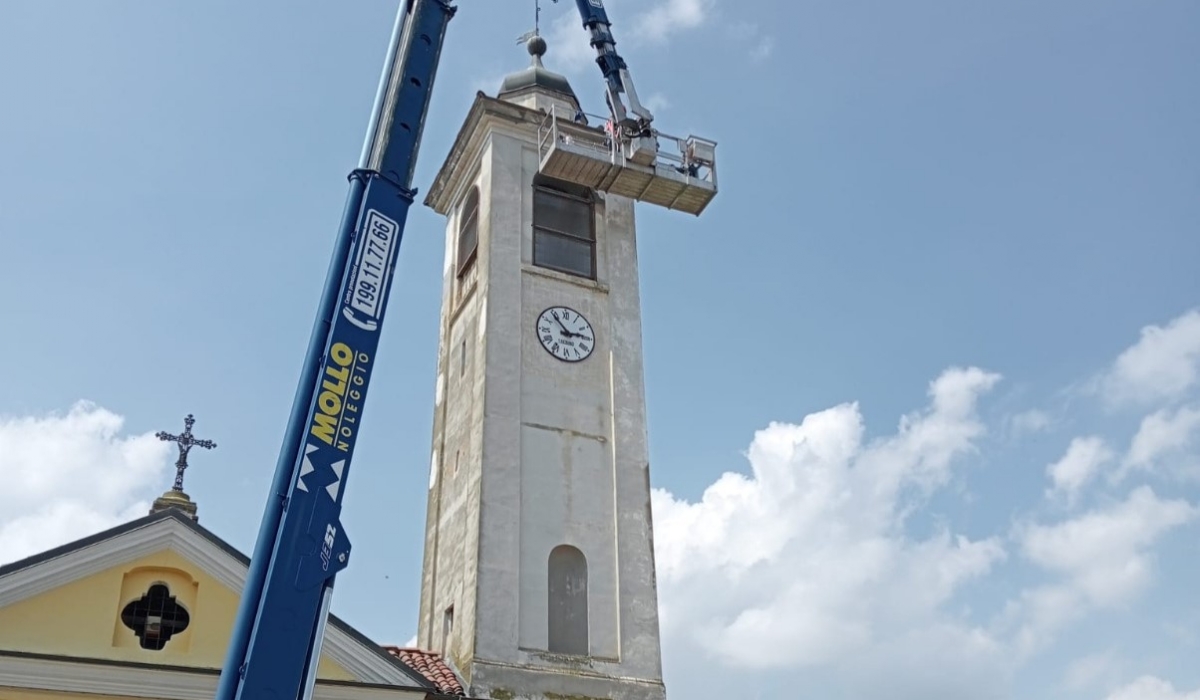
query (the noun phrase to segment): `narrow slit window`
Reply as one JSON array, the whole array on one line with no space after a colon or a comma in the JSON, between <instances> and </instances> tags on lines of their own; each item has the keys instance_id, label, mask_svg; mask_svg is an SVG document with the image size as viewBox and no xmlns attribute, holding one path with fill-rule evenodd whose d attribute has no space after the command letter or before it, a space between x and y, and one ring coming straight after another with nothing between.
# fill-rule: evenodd
<instances>
[{"instance_id":1,"label":"narrow slit window","mask_svg":"<svg viewBox=\"0 0 1200 700\"><path fill-rule=\"evenodd\" d=\"M456 274L461 277L474 261L477 255L478 239L479 191L478 187L473 187L466 198L460 211L458 233Z\"/></svg>"},{"instance_id":2,"label":"narrow slit window","mask_svg":"<svg viewBox=\"0 0 1200 700\"><path fill-rule=\"evenodd\" d=\"M443 618L442 643L442 654L448 653L449 646L452 639L454 620L454 607L450 606L444 611Z\"/></svg>"}]
</instances>

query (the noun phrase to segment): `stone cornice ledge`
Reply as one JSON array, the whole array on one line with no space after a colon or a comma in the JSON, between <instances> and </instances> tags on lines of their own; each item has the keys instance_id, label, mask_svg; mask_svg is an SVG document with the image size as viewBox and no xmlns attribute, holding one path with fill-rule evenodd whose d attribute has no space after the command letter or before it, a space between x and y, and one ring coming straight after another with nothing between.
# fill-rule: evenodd
<instances>
[{"instance_id":1,"label":"stone cornice ledge","mask_svg":"<svg viewBox=\"0 0 1200 700\"><path fill-rule=\"evenodd\" d=\"M539 126L546 117L543 112L488 96L482 92L477 92L476 97L455 139L453 146L435 177L424 200L424 204L444 216L457 198L463 168L474 163L476 155L483 146L493 130L505 130L520 138L528 138L528 133L522 134L514 125L526 128Z\"/></svg>"},{"instance_id":2,"label":"stone cornice ledge","mask_svg":"<svg viewBox=\"0 0 1200 700\"><path fill-rule=\"evenodd\" d=\"M565 668L540 664L536 665L520 664L475 658L472 663L476 665L489 666L537 674L550 674L571 677L589 678L599 680L617 680L622 682L650 687L665 687L663 681L625 676L614 673L607 673L575 667Z\"/></svg>"},{"instance_id":3,"label":"stone cornice ledge","mask_svg":"<svg viewBox=\"0 0 1200 700\"><path fill-rule=\"evenodd\" d=\"M0 687L57 692L95 694L134 698L152 698L164 700L211 700L215 694L219 673L214 669L190 669L174 667L157 668L150 666L36 656L0 651ZM387 687L318 681L313 700L426 700L437 696L418 688Z\"/></svg>"}]
</instances>

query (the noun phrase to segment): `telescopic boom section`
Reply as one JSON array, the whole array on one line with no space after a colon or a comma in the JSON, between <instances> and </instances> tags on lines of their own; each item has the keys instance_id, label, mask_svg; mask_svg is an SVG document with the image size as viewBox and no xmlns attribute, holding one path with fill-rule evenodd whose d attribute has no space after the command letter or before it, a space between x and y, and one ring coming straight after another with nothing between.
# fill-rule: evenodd
<instances>
[{"instance_id":1,"label":"telescopic boom section","mask_svg":"<svg viewBox=\"0 0 1200 700\"><path fill-rule=\"evenodd\" d=\"M219 683L216 700L293 700L311 697L335 576L347 566L351 546L340 521L341 506L376 355L397 254L413 197L412 176L446 28L455 11L446 0L402 0L358 169L351 172L348 197L306 357Z\"/></svg>"},{"instance_id":2,"label":"telescopic boom section","mask_svg":"<svg viewBox=\"0 0 1200 700\"><path fill-rule=\"evenodd\" d=\"M602 0L575 0L582 18L584 28L590 32L590 43L596 50L598 55L596 61L603 73L607 86L607 98L614 122L630 137L649 136L653 116L637 97L629 70L623 58L617 53L610 23ZM626 95L629 103L627 108L622 99L622 94Z\"/></svg>"}]
</instances>

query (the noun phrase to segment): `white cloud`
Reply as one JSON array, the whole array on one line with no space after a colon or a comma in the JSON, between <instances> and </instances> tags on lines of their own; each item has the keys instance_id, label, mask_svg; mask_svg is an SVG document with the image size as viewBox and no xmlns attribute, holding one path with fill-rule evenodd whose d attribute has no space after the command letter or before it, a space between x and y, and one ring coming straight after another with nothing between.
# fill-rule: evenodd
<instances>
[{"instance_id":1,"label":"white cloud","mask_svg":"<svg viewBox=\"0 0 1200 700\"><path fill-rule=\"evenodd\" d=\"M1163 622L1161 626L1163 632L1174 640L1178 646L1193 646L1200 640L1200 636L1197 632L1200 627L1185 617L1173 617L1169 620Z\"/></svg>"},{"instance_id":2,"label":"white cloud","mask_svg":"<svg viewBox=\"0 0 1200 700\"><path fill-rule=\"evenodd\" d=\"M589 44L587 31L583 27L576 11L573 7L551 20L543 33L547 40L548 48L544 61L547 68L561 73L578 75L583 70L599 71L595 64L596 54L595 49ZM620 42L621 36L614 37ZM617 34L616 27L612 30Z\"/></svg>"},{"instance_id":3,"label":"white cloud","mask_svg":"<svg viewBox=\"0 0 1200 700\"><path fill-rule=\"evenodd\" d=\"M637 49L645 46L662 44L675 35L694 30L704 25L711 17L716 7L716 0L653 0L641 2L627 2L623 0L607 0L605 4L619 52L626 57L628 52L620 47ZM563 2L569 7L548 22L545 34L549 47L546 62L547 67L566 73L577 73L587 67L595 71L595 51L589 44L588 35L572 2Z\"/></svg>"},{"instance_id":4,"label":"white cloud","mask_svg":"<svg viewBox=\"0 0 1200 700\"><path fill-rule=\"evenodd\" d=\"M848 658L842 666L848 671L838 680L839 698L906 700L928 700L935 698L982 700L1012 700L1006 691L1011 670L1005 660L1003 647L990 635L957 622L933 622L925 625L914 625L890 638L884 639L867 653ZM833 697L825 694L798 694L799 697ZM774 697L792 697L782 693Z\"/></svg>"},{"instance_id":5,"label":"white cloud","mask_svg":"<svg viewBox=\"0 0 1200 700\"><path fill-rule=\"evenodd\" d=\"M1009 426L1014 437L1019 437L1030 434L1037 433L1047 430L1053 424L1053 420L1048 412L1038 409L1031 409L1014 415L1009 421Z\"/></svg>"},{"instance_id":6,"label":"white cloud","mask_svg":"<svg viewBox=\"0 0 1200 700\"><path fill-rule=\"evenodd\" d=\"M637 16L633 25L637 36L652 41L662 41L672 34L695 28L703 24L710 15L715 5L715 0L657 0L657 2L647 2L641 5L644 10L641 15ZM616 21L610 14L610 20Z\"/></svg>"},{"instance_id":7,"label":"white cloud","mask_svg":"<svg viewBox=\"0 0 1200 700\"><path fill-rule=\"evenodd\" d=\"M658 489L654 494L656 549L665 635L679 644L686 640L744 667L773 668L824 665L855 658L884 667L913 654L972 659L971 668L994 660L995 644L988 636L947 616L942 609L966 583L987 573L1005 555L998 539L972 540L943 528L921 540L905 533L907 516L933 491L948 482L955 459L971 452L985 429L976 416L976 401L999 380L999 376L975 368L949 370L931 384L929 409L903 417L896 435L865 443L863 421L856 404L845 404L808 416L799 424L773 423L756 434L748 452L750 475L727 473L708 488L697 503L686 502Z\"/></svg>"},{"instance_id":8,"label":"white cloud","mask_svg":"<svg viewBox=\"0 0 1200 700\"><path fill-rule=\"evenodd\" d=\"M1139 341L1121 354L1112 367L1100 380L1100 388L1110 403L1141 403L1178 398L1195 385L1200 377L1200 309L1194 309L1176 318L1164 326L1149 325L1142 329Z\"/></svg>"},{"instance_id":9,"label":"white cloud","mask_svg":"<svg viewBox=\"0 0 1200 700\"><path fill-rule=\"evenodd\" d=\"M1005 539L983 533L965 537L940 521L930 505L940 502L962 456L973 452L985 431L975 405L1000 377L977 369L949 369L931 385L929 409L903 418L895 435L867 441L858 405L852 402L806 416L799 424L775 423L756 433L748 451L749 473L726 473L691 502L660 490L653 494L663 635L671 653L779 677L776 689L791 687L799 678L822 678L848 697L980 697L982 691L1005 697L1004 681L1035 654L1045 652L1070 625L1116 611L1129 611L1154 583L1158 545L1165 536L1198 519L1200 507L1169 493L1136 483L1129 492L1115 493L1119 480L1099 481L1130 464L1160 469L1166 456L1183 454L1200 428L1200 406L1179 403L1195 385L1197 370L1189 333L1194 311L1159 328L1144 330L1140 341L1122 353L1096 385L1106 401L1161 401L1122 456L1107 433L1085 433L1069 442L1060 458L1047 466L1048 496L1063 498L1078 514L1046 523L1020 513L1039 506L1004 500L996 506L1017 512L1010 540L1028 563L1029 580L990 578L1007 558ZM1109 650L1060 666L1062 685L1077 691L1111 688L1126 661ZM1002 420L1013 438L1045 431L1061 419L1033 409Z\"/></svg>"},{"instance_id":10,"label":"white cloud","mask_svg":"<svg viewBox=\"0 0 1200 700\"><path fill-rule=\"evenodd\" d=\"M1116 671L1120 663L1119 659L1113 651L1108 650L1079 658L1069 664L1063 678L1063 684L1069 689L1077 691L1099 686Z\"/></svg>"},{"instance_id":11,"label":"white cloud","mask_svg":"<svg viewBox=\"0 0 1200 700\"><path fill-rule=\"evenodd\" d=\"M1115 603L1128 597L1144 580L1149 561L1141 555L1162 533L1192 520L1200 511L1183 500L1165 500L1158 498L1150 487L1143 486L1134 490L1126 500L1104 509L1095 509L1076 518L1051 526L1034 525L1025 528L1021 537L1024 554L1044 568L1070 576L1099 603Z\"/></svg>"},{"instance_id":12,"label":"white cloud","mask_svg":"<svg viewBox=\"0 0 1200 700\"><path fill-rule=\"evenodd\" d=\"M1123 477L1131 469L1150 470L1166 458L1177 455L1190 446L1200 429L1200 408L1192 407L1182 407L1177 410L1163 409L1145 417L1132 441L1123 464Z\"/></svg>"},{"instance_id":13,"label":"white cloud","mask_svg":"<svg viewBox=\"0 0 1200 700\"><path fill-rule=\"evenodd\" d=\"M1053 525L1021 524L1016 533L1025 556L1041 568L1058 576L1058 582L1026 591L1013 610L1023 621L1016 637L1018 652L1025 655L1041 650L1067 624L1091 609L1117 608L1128 603L1151 582L1154 560L1151 550L1157 540L1171 530L1195 519L1200 509L1183 500L1162 500L1148 486L1136 488L1125 501L1103 508L1096 508L1075 518Z\"/></svg>"},{"instance_id":14,"label":"white cloud","mask_svg":"<svg viewBox=\"0 0 1200 700\"><path fill-rule=\"evenodd\" d=\"M662 92L655 92L646 97L642 98L644 105L656 116L670 107L670 103L667 97Z\"/></svg>"},{"instance_id":15,"label":"white cloud","mask_svg":"<svg viewBox=\"0 0 1200 700\"><path fill-rule=\"evenodd\" d=\"M1142 676L1131 683L1114 691L1108 695L1106 700L1200 700L1200 689L1191 692L1177 691L1171 683L1153 676Z\"/></svg>"},{"instance_id":16,"label":"white cloud","mask_svg":"<svg viewBox=\"0 0 1200 700\"><path fill-rule=\"evenodd\" d=\"M170 446L148 433L135 436L120 436L124 418L87 402L79 402L66 413L26 417L0 417L0 480L7 486L0 494L0 563L14 561L146 514L153 496L168 484Z\"/></svg>"},{"instance_id":17,"label":"white cloud","mask_svg":"<svg viewBox=\"0 0 1200 700\"><path fill-rule=\"evenodd\" d=\"M774 37L767 35L759 24L746 21L741 21L732 25L728 30L730 38L734 46L748 47L748 56L752 62L760 62L766 59L772 53L775 44Z\"/></svg>"},{"instance_id":18,"label":"white cloud","mask_svg":"<svg viewBox=\"0 0 1200 700\"><path fill-rule=\"evenodd\" d=\"M769 36L760 36L750 49L750 57L753 62L760 62L768 58L773 51L774 47L774 38Z\"/></svg>"},{"instance_id":19,"label":"white cloud","mask_svg":"<svg viewBox=\"0 0 1200 700\"><path fill-rule=\"evenodd\" d=\"M1094 436L1075 438L1070 444L1066 453L1061 459L1047 466L1047 475L1053 480L1053 488L1047 492L1051 496L1064 496L1070 506L1077 502L1081 489L1094 478L1102 467L1113 459L1115 455L1102 438Z\"/></svg>"}]
</instances>

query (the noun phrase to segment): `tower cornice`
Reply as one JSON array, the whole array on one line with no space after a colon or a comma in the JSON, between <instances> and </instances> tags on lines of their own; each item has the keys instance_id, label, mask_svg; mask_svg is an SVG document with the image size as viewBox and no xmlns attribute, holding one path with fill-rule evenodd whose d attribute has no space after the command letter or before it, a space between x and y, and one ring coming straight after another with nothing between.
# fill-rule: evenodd
<instances>
[{"instance_id":1,"label":"tower cornice","mask_svg":"<svg viewBox=\"0 0 1200 700\"><path fill-rule=\"evenodd\" d=\"M480 152L492 134L497 131L503 131L522 138L528 138L530 129L536 130L548 116L544 112L490 96L479 90L448 154L436 175L424 200L424 204L443 216L447 215L458 196L464 176L477 165ZM602 135L602 129L571 123L559 123L559 129Z\"/></svg>"}]
</instances>

